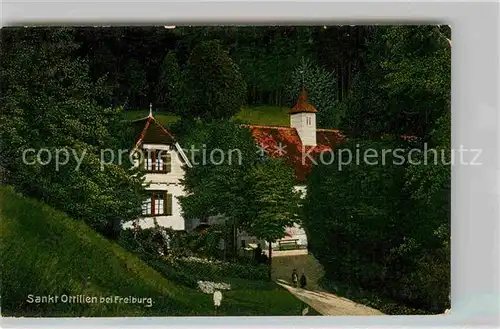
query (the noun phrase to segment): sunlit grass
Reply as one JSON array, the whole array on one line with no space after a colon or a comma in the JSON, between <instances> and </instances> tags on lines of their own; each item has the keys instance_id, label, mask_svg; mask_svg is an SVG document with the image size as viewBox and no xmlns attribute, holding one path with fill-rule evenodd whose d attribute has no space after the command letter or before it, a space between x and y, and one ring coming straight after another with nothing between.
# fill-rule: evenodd
<instances>
[{"instance_id":1,"label":"sunlit grass","mask_svg":"<svg viewBox=\"0 0 500 329\"><path fill-rule=\"evenodd\" d=\"M235 120L236 119L249 124L259 125L280 126L290 126L288 111L289 113L290 109L285 107L263 106L258 106L256 107L245 107L235 116Z\"/></svg>"},{"instance_id":2,"label":"sunlit grass","mask_svg":"<svg viewBox=\"0 0 500 329\"><path fill-rule=\"evenodd\" d=\"M233 118L236 120L243 123L257 125L282 126L289 126L289 115L288 113L290 109L285 107L265 106L254 106L252 107L245 107ZM153 113L155 118L167 127L173 123L180 119L180 117L171 113L161 112ZM149 110L129 110L125 112L126 120L134 120L148 116Z\"/></svg>"}]
</instances>

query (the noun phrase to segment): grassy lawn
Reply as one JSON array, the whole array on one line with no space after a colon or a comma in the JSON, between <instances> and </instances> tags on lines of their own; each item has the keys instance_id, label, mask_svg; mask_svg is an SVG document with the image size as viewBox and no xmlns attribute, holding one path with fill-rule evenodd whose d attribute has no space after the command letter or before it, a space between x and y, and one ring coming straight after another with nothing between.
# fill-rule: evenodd
<instances>
[{"instance_id":1,"label":"grassy lawn","mask_svg":"<svg viewBox=\"0 0 500 329\"><path fill-rule=\"evenodd\" d=\"M319 281L323 277L324 271L322 267L312 255L299 255L295 256L289 256L273 257L273 280L281 279L291 283L292 270L296 268L300 276L304 270L306 276L308 289L320 289Z\"/></svg>"},{"instance_id":2,"label":"grassy lawn","mask_svg":"<svg viewBox=\"0 0 500 329\"><path fill-rule=\"evenodd\" d=\"M290 124L289 113L290 109L285 107L261 106L255 107L245 107L235 116L235 120L236 119L249 124L261 125L280 126L289 126Z\"/></svg>"},{"instance_id":3,"label":"grassy lawn","mask_svg":"<svg viewBox=\"0 0 500 329\"><path fill-rule=\"evenodd\" d=\"M226 301L221 309L221 314L242 316L251 315L259 315L269 313L269 307L272 307L273 315L279 316L294 315L301 315L303 304L291 294L285 291L283 288L272 282L260 281L252 281L230 278L223 280L223 281L231 284L232 290L223 293ZM309 316L321 314L309 307Z\"/></svg>"},{"instance_id":4,"label":"grassy lawn","mask_svg":"<svg viewBox=\"0 0 500 329\"><path fill-rule=\"evenodd\" d=\"M73 219L36 200L24 198L9 188L1 187L0 192L0 232L2 269L1 273L2 291L2 316L52 317L77 316L188 316L213 315L212 297L197 290L168 279L134 255L98 234L82 222ZM275 283L229 279L233 285L232 291L225 292L220 315L298 315L302 303ZM152 298L152 306L146 308L144 304L108 303L29 303L29 294L37 295L68 296L84 295L99 298L112 296Z\"/></svg>"},{"instance_id":5,"label":"grassy lawn","mask_svg":"<svg viewBox=\"0 0 500 329\"><path fill-rule=\"evenodd\" d=\"M289 118L288 111L291 109L284 107L262 106L257 106L255 107L244 107L234 118L234 119L247 124L281 126L289 126ZM167 127L179 119L176 115L163 112L154 113L155 118ZM148 115L148 110L129 110L125 112L126 119L131 120L142 118Z\"/></svg>"}]
</instances>

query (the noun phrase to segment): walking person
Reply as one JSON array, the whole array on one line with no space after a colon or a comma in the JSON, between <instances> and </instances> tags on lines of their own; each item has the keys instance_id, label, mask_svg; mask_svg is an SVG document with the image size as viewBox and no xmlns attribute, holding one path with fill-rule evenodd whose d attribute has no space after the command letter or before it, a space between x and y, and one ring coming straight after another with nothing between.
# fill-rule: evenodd
<instances>
[{"instance_id":1,"label":"walking person","mask_svg":"<svg viewBox=\"0 0 500 329\"><path fill-rule=\"evenodd\" d=\"M292 284L294 288L297 288L298 286L298 282L299 278L298 273L296 269L293 269L292 274Z\"/></svg>"},{"instance_id":2,"label":"walking person","mask_svg":"<svg viewBox=\"0 0 500 329\"><path fill-rule=\"evenodd\" d=\"M302 273L300 280L300 286L302 289L306 289L305 288L307 284L307 280L306 277L304 273Z\"/></svg>"}]
</instances>

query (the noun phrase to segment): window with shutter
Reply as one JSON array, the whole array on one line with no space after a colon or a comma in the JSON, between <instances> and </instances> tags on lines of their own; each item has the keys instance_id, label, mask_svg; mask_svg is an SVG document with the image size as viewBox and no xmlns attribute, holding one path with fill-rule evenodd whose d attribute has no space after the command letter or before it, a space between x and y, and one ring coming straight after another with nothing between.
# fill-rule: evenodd
<instances>
[{"instance_id":1,"label":"window with shutter","mask_svg":"<svg viewBox=\"0 0 500 329\"><path fill-rule=\"evenodd\" d=\"M142 206L142 214L146 216L153 216L172 215L172 194L169 194L165 191L150 191L151 197L144 202Z\"/></svg>"},{"instance_id":2,"label":"window with shutter","mask_svg":"<svg viewBox=\"0 0 500 329\"><path fill-rule=\"evenodd\" d=\"M168 193L165 193L165 201L166 199L165 206L165 215L171 216L172 215L172 211L173 195Z\"/></svg>"},{"instance_id":3,"label":"window with shutter","mask_svg":"<svg viewBox=\"0 0 500 329\"><path fill-rule=\"evenodd\" d=\"M144 168L144 170L147 170L147 158L142 157L144 156L136 155L138 156L134 156L134 161L138 161L133 163L137 165L141 168Z\"/></svg>"},{"instance_id":4,"label":"window with shutter","mask_svg":"<svg viewBox=\"0 0 500 329\"><path fill-rule=\"evenodd\" d=\"M155 202L154 207L155 211L155 215L159 216L165 214L165 194L159 191L154 193L154 198Z\"/></svg>"},{"instance_id":5,"label":"window with shutter","mask_svg":"<svg viewBox=\"0 0 500 329\"><path fill-rule=\"evenodd\" d=\"M164 173L168 173L171 172L171 154L167 152L166 151L163 155L162 153L163 166L162 170Z\"/></svg>"}]
</instances>

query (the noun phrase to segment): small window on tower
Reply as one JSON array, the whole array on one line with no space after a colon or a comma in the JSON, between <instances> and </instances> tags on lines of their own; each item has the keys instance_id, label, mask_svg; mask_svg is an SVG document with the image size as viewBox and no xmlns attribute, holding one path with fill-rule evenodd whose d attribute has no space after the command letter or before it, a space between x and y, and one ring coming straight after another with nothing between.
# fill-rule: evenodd
<instances>
[{"instance_id":1,"label":"small window on tower","mask_svg":"<svg viewBox=\"0 0 500 329\"><path fill-rule=\"evenodd\" d=\"M308 126L312 125L312 121L311 117L307 117L306 120L307 118L307 125L310 125Z\"/></svg>"}]
</instances>

